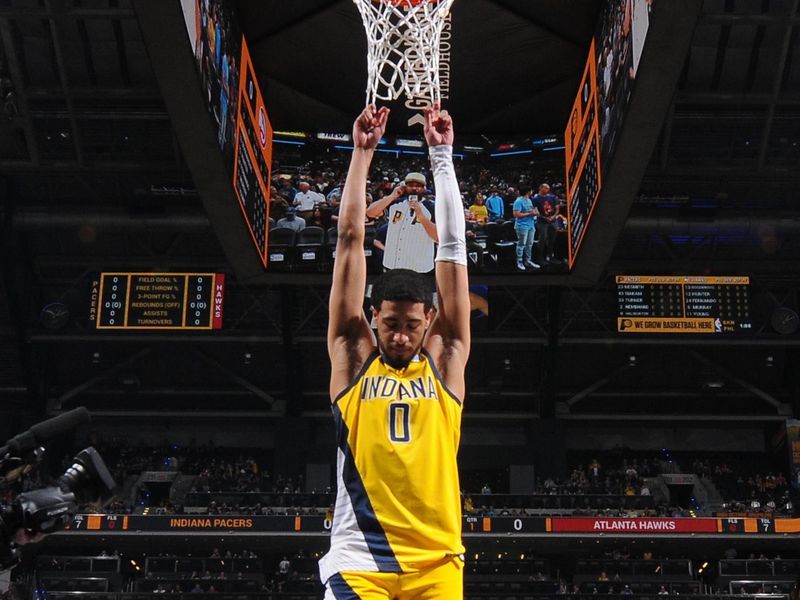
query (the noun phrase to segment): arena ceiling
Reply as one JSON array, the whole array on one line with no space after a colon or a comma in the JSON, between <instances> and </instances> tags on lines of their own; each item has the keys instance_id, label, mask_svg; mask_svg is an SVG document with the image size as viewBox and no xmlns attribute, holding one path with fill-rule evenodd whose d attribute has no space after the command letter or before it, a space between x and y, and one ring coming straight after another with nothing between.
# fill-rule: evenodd
<instances>
[{"instance_id":1,"label":"arena ceiling","mask_svg":"<svg viewBox=\"0 0 800 600\"><path fill-rule=\"evenodd\" d=\"M457 116L459 133L541 133L562 132L573 101L601 4L592 0L526 2L522 0L471 0L453 5L448 109ZM247 38L264 87L269 90L271 119L282 129L325 131L349 131L354 110L363 105L366 80L366 37L358 10L351 0L316 0L308 2L241 0L237 3Z\"/></svg>"},{"instance_id":2,"label":"arena ceiling","mask_svg":"<svg viewBox=\"0 0 800 600\"><path fill-rule=\"evenodd\" d=\"M0 296L0 394L12 414L54 412L83 403L110 413L203 411L211 415L237 408L244 414L260 414L276 406L295 414L326 411L327 360L323 342L326 288L315 285L253 287L231 278L224 333L220 335L98 335L85 324L85 282L90 273L105 270L230 270L187 168L137 23L134 3L123 0L0 0L0 197L2 201L2 292ZM504 288L496 290L497 318L477 333L470 377L475 413L506 418L564 411L573 418L643 418L656 411L660 418L694 419L699 414L777 419L798 394L798 334L778 334L769 319L777 307L798 309L800 258L800 22L797 0L706 0L683 71L671 107L642 185L607 273L750 273L759 319L754 338L697 342L621 339L612 329L616 299L608 278L591 289ZM453 67L451 108L464 132L559 131L575 90L598 10L594 1L459 0L453 14L454 46L461 55ZM237 1L275 126L308 129L347 129L353 111L364 101L364 31L351 0ZM67 324L52 329L41 310L55 301L69 308Z\"/></svg>"}]
</instances>

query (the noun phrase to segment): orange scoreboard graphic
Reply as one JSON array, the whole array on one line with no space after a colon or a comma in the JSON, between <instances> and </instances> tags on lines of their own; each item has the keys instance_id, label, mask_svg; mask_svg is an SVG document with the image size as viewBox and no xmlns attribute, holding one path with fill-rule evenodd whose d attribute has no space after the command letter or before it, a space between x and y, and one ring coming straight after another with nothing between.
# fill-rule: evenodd
<instances>
[{"instance_id":1,"label":"orange scoreboard graphic","mask_svg":"<svg viewBox=\"0 0 800 600\"><path fill-rule=\"evenodd\" d=\"M595 41L593 39L589 52L578 93L570 113L564 136L565 140L567 221L569 267L572 267L580 247L602 186L597 76Z\"/></svg>"},{"instance_id":2,"label":"orange scoreboard graphic","mask_svg":"<svg viewBox=\"0 0 800 600\"><path fill-rule=\"evenodd\" d=\"M265 269L268 261L267 249L269 226L269 195L271 174L273 131L258 84L246 41L243 37L242 44L236 122L236 135L234 149L233 178L232 183L247 225Z\"/></svg>"},{"instance_id":3,"label":"orange scoreboard graphic","mask_svg":"<svg viewBox=\"0 0 800 600\"><path fill-rule=\"evenodd\" d=\"M109 330L133 329L138 330L209 330L222 328L225 285L225 275L217 273L129 273L102 273L92 281L90 296L89 319L96 329Z\"/></svg>"}]
</instances>

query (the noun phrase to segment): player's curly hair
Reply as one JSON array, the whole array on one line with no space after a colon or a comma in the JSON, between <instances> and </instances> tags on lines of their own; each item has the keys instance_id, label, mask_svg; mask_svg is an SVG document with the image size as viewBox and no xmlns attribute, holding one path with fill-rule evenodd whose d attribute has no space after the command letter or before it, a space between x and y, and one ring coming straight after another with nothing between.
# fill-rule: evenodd
<instances>
[{"instance_id":1,"label":"player's curly hair","mask_svg":"<svg viewBox=\"0 0 800 600\"><path fill-rule=\"evenodd\" d=\"M404 301L409 301L423 304L426 312L433 307L432 285L428 278L424 275L408 269L393 269L382 274L373 285L370 298L373 308L379 310L384 300L393 302Z\"/></svg>"}]
</instances>

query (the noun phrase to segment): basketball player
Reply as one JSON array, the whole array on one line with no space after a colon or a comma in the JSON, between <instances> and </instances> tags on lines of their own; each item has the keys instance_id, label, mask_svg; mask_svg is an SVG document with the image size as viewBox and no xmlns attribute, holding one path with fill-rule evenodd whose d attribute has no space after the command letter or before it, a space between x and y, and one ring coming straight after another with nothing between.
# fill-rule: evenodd
<instances>
[{"instance_id":1,"label":"basketball player","mask_svg":"<svg viewBox=\"0 0 800 600\"><path fill-rule=\"evenodd\" d=\"M452 161L453 127L451 117L436 104L425 111L425 136L428 143L437 197L435 205L439 249L435 268L440 310L434 317L430 287L425 276L406 269L387 270L374 285L371 294L372 314L377 326L377 340L364 314L363 302L366 279L363 191L374 149L383 135L389 109L368 106L354 122L354 149L342 199L329 312L328 348L332 366L330 391L338 438L337 495L331 534L331 549L320 561L320 578L326 585L326 600L458 599L463 597L463 553L458 475L456 461L465 384L464 373L470 347L467 263L463 209Z\"/></svg>"},{"instance_id":2,"label":"basketball player","mask_svg":"<svg viewBox=\"0 0 800 600\"><path fill-rule=\"evenodd\" d=\"M423 200L427 182L425 176L421 173L412 172L407 174L402 185L397 187L384 198L370 205L367 210L367 217L377 218L388 208L388 225L382 263L386 270L399 268L410 269L420 273L428 273L434 270L435 243L437 239L436 226L432 220L435 210L433 203Z\"/></svg>"}]
</instances>

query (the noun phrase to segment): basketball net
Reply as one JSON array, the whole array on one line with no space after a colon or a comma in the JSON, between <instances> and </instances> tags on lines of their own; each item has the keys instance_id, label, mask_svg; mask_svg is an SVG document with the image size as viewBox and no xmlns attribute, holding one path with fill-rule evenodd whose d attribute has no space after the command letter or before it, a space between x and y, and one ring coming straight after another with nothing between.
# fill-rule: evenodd
<instances>
[{"instance_id":1,"label":"basketball net","mask_svg":"<svg viewBox=\"0 0 800 600\"><path fill-rule=\"evenodd\" d=\"M353 0L361 14L368 41L368 59L367 104L372 104L379 100L391 101L397 99L404 92L407 98L419 97L429 97L432 102L441 100L439 71L441 33L454 0Z\"/></svg>"}]
</instances>

